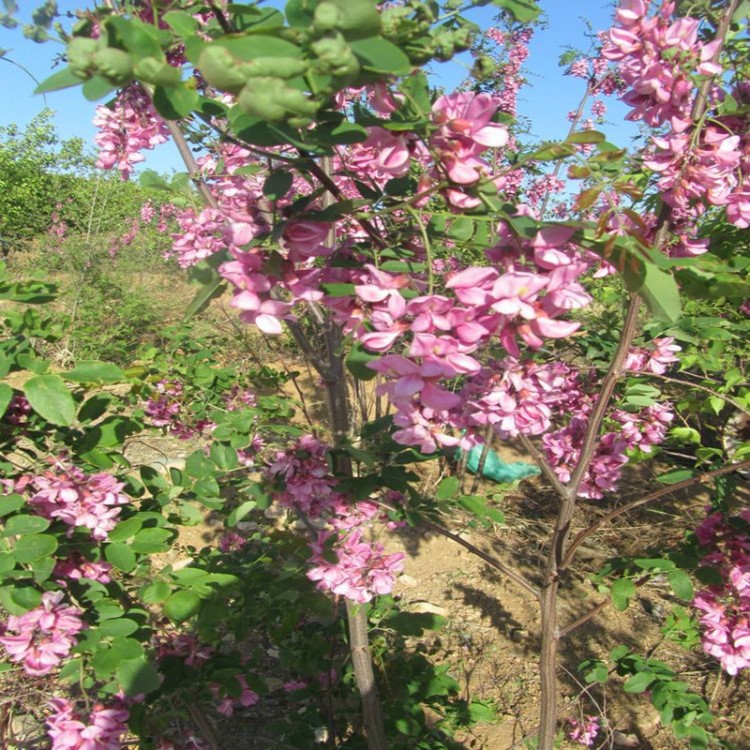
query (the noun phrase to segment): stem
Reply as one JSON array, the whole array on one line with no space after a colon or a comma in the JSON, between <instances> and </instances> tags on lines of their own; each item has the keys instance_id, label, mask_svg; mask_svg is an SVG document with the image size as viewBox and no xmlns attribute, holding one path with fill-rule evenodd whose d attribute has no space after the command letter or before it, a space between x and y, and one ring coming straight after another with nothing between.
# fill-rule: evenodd
<instances>
[{"instance_id":1,"label":"stem","mask_svg":"<svg viewBox=\"0 0 750 750\"><path fill-rule=\"evenodd\" d=\"M494 432L492 425L488 425L485 431L484 438L484 444L480 456L476 473L472 482L470 490L470 494L476 493L479 487L480 482L491 447L491 444Z\"/></svg>"},{"instance_id":2,"label":"stem","mask_svg":"<svg viewBox=\"0 0 750 750\"><path fill-rule=\"evenodd\" d=\"M324 321L325 329L326 360L320 358L302 328L295 321L284 321L295 340L323 380L328 398L330 424L334 447L338 447L347 437L349 422L349 409L344 366L341 351L342 337L340 327L329 318ZM351 652L356 682L361 698L368 750L387 750L383 714L371 660L368 637L368 622L365 609L347 600L347 610ZM207 185L201 179L197 163L177 123L169 122L168 126L187 169L208 206L217 207L217 202ZM323 167L310 159L309 170L319 178L332 196L337 197L341 193ZM351 475L351 461L340 456L337 461L336 472L340 475ZM370 224L370 229L374 234L375 230ZM378 243L384 242L378 237Z\"/></svg>"},{"instance_id":3,"label":"stem","mask_svg":"<svg viewBox=\"0 0 750 750\"><path fill-rule=\"evenodd\" d=\"M626 316L619 344L590 417L577 463L567 486L561 486L556 477L554 484L561 496L562 501L551 542L542 591L541 606L542 634L540 661L541 700L538 750L552 750L555 741L557 717L557 650L561 635L558 624L558 599L559 579L565 554L565 549L580 487L594 454L599 437L601 425L636 332L637 317L641 301L637 295L632 295Z\"/></svg>"},{"instance_id":4,"label":"stem","mask_svg":"<svg viewBox=\"0 0 750 750\"><path fill-rule=\"evenodd\" d=\"M368 624L365 607L347 599L346 604L347 611L351 653L357 687L361 697L366 738L369 750L388 750L388 745L385 733L383 713L372 666L372 661L369 644Z\"/></svg>"}]
</instances>

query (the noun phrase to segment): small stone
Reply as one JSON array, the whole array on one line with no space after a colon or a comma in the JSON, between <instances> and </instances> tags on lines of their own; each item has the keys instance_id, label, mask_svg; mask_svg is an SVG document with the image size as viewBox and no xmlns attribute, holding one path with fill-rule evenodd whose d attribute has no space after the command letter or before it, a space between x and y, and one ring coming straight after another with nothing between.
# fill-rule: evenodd
<instances>
[{"instance_id":1,"label":"small stone","mask_svg":"<svg viewBox=\"0 0 750 750\"><path fill-rule=\"evenodd\" d=\"M411 606L411 610L416 613L427 613L445 617L448 613L447 609L430 603L426 601L416 601Z\"/></svg>"},{"instance_id":2,"label":"small stone","mask_svg":"<svg viewBox=\"0 0 750 750\"><path fill-rule=\"evenodd\" d=\"M407 588L415 588L418 584L417 580L409 575L404 574L398 577L398 581L401 585Z\"/></svg>"},{"instance_id":3,"label":"small stone","mask_svg":"<svg viewBox=\"0 0 750 750\"><path fill-rule=\"evenodd\" d=\"M626 734L614 729L612 733L612 742L616 747L635 748L640 746L640 740L633 734Z\"/></svg>"}]
</instances>

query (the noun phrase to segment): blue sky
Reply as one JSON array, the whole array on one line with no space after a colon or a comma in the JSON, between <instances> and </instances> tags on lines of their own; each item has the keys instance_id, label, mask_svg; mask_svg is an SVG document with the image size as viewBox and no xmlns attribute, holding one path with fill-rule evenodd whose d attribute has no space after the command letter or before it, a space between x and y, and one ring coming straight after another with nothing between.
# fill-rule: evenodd
<instances>
[{"instance_id":1,"label":"blue sky","mask_svg":"<svg viewBox=\"0 0 750 750\"><path fill-rule=\"evenodd\" d=\"M567 46L587 50L586 21L594 30L605 29L611 25L612 3L604 0L540 0L547 20L546 28L538 29L532 42L526 66L530 84L521 91L518 112L530 120L533 134L544 140L563 139L568 129L567 113L576 107L584 89L584 81L564 76L557 61ZM8 60L27 69L36 79L43 80L51 73L54 60L64 49L60 44L53 42L38 44L25 39L19 30L9 31L0 27L0 49L9 50L6 60L0 60L0 74L4 89L4 106L0 107L0 125L16 123L22 126L45 107L45 99L32 93L35 85L29 75ZM57 129L63 138L79 136L91 144L95 131L91 123L95 104L84 99L78 88L47 94L46 105L54 109ZM621 122L626 109L619 102L609 101L609 116L613 124L604 128L612 141L624 145L636 129ZM165 144L149 154L146 166L162 171L182 168L175 150L171 144ZM458 61L433 66L434 79L449 89L466 76L467 66ZM484 28L491 25L494 9L490 6L472 11L470 17ZM59 7L64 12L94 5L84 0L60 0ZM23 0L26 18L37 4L36 0Z\"/></svg>"}]
</instances>

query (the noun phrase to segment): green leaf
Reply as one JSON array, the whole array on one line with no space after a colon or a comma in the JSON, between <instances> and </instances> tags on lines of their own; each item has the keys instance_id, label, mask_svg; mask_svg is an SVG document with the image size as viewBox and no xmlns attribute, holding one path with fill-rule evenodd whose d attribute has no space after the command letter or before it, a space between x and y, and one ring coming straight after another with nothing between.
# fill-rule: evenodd
<instances>
[{"instance_id":1,"label":"green leaf","mask_svg":"<svg viewBox=\"0 0 750 750\"><path fill-rule=\"evenodd\" d=\"M605 134L595 130L582 130L572 134L566 138L566 143L585 144L600 143L606 140Z\"/></svg>"},{"instance_id":2,"label":"green leaf","mask_svg":"<svg viewBox=\"0 0 750 750\"><path fill-rule=\"evenodd\" d=\"M25 505L26 501L23 496L16 494L11 494L4 496L0 496L0 517L5 516L19 509Z\"/></svg>"},{"instance_id":3,"label":"green leaf","mask_svg":"<svg viewBox=\"0 0 750 750\"><path fill-rule=\"evenodd\" d=\"M119 522L113 530L109 534L109 541L113 542L118 541L124 541L134 536L143 526L143 518L136 516Z\"/></svg>"},{"instance_id":4,"label":"green leaf","mask_svg":"<svg viewBox=\"0 0 750 750\"><path fill-rule=\"evenodd\" d=\"M245 517L257 506L257 502L253 500L249 500L243 502L228 515L226 524L233 527Z\"/></svg>"},{"instance_id":5,"label":"green leaf","mask_svg":"<svg viewBox=\"0 0 750 750\"><path fill-rule=\"evenodd\" d=\"M84 402L78 412L78 420L81 422L89 422L94 421L102 416L107 410L109 406L116 398L111 394L105 393L97 393Z\"/></svg>"},{"instance_id":6,"label":"green leaf","mask_svg":"<svg viewBox=\"0 0 750 750\"><path fill-rule=\"evenodd\" d=\"M64 379L76 382L92 383L99 382L113 383L125 380L125 374L122 369L112 363L94 360L80 361L73 370L61 374Z\"/></svg>"},{"instance_id":7,"label":"green leaf","mask_svg":"<svg viewBox=\"0 0 750 750\"><path fill-rule=\"evenodd\" d=\"M23 390L32 408L42 417L53 424L61 426L71 425L75 418L76 406L72 395L61 378L53 373L34 377L24 383Z\"/></svg>"},{"instance_id":8,"label":"green leaf","mask_svg":"<svg viewBox=\"0 0 750 750\"><path fill-rule=\"evenodd\" d=\"M131 546L123 542L113 542L107 545L104 552L106 560L119 570L123 572L130 572L136 567L136 555Z\"/></svg>"},{"instance_id":9,"label":"green leaf","mask_svg":"<svg viewBox=\"0 0 750 750\"><path fill-rule=\"evenodd\" d=\"M536 20L541 12L540 7L532 0L490 0L494 5L508 11L515 19L521 23L530 23Z\"/></svg>"},{"instance_id":10,"label":"green leaf","mask_svg":"<svg viewBox=\"0 0 750 750\"><path fill-rule=\"evenodd\" d=\"M0 419L4 416L13 397L13 388L6 383L0 383Z\"/></svg>"},{"instance_id":11,"label":"green leaf","mask_svg":"<svg viewBox=\"0 0 750 750\"><path fill-rule=\"evenodd\" d=\"M694 591L691 579L686 572L679 570L671 570L667 575L670 584L676 596L683 601L691 602L694 597Z\"/></svg>"},{"instance_id":12,"label":"green leaf","mask_svg":"<svg viewBox=\"0 0 750 750\"><path fill-rule=\"evenodd\" d=\"M351 43L351 48L360 61L364 69L369 72L382 74L405 75L411 71L412 65L407 55L396 45L381 37L374 37L358 40Z\"/></svg>"},{"instance_id":13,"label":"green leaf","mask_svg":"<svg viewBox=\"0 0 750 750\"><path fill-rule=\"evenodd\" d=\"M496 712L492 705L484 702L474 700L469 705L469 717L472 722L476 722L493 723L496 719Z\"/></svg>"},{"instance_id":14,"label":"green leaf","mask_svg":"<svg viewBox=\"0 0 750 750\"><path fill-rule=\"evenodd\" d=\"M339 123L323 123L314 130L311 135L319 143L325 145L351 144L364 141L368 136L368 131L362 126L345 120Z\"/></svg>"},{"instance_id":15,"label":"green leaf","mask_svg":"<svg viewBox=\"0 0 750 750\"><path fill-rule=\"evenodd\" d=\"M140 597L144 604L148 604L149 605L161 603L167 599L171 593L171 587L165 581L155 581L155 582L144 587L140 591Z\"/></svg>"},{"instance_id":16,"label":"green leaf","mask_svg":"<svg viewBox=\"0 0 750 750\"><path fill-rule=\"evenodd\" d=\"M637 290L643 297L650 311L655 318L668 322L674 322L678 320L681 314L681 305L678 286L672 275L648 262L645 266L645 275L641 287Z\"/></svg>"},{"instance_id":17,"label":"green leaf","mask_svg":"<svg viewBox=\"0 0 750 750\"><path fill-rule=\"evenodd\" d=\"M666 473L656 477L657 481L663 484L669 485L678 483L692 478L695 476L695 472L690 469L678 469Z\"/></svg>"},{"instance_id":18,"label":"green leaf","mask_svg":"<svg viewBox=\"0 0 750 750\"><path fill-rule=\"evenodd\" d=\"M115 86L106 79L100 76L94 76L83 84L83 93L85 98L90 101L96 101L103 98L115 90Z\"/></svg>"},{"instance_id":19,"label":"green leaf","mask_svg":"<svg viewBox=\"0 0 750 750\"><path fill-rule=\"evenodd\" d=\"M627 578L620 578L613 583L610 591L613 603L616 609L620 611L627 609L630 599L636 594L636 588L634 582Z\"/></svg>"},{"instance_id":20,"label":"green leaf","mask_svg":"<svg viewBox=\"0 0 750 750\"><path fill-rule=\"evenodd\" d=\"M139 624L133 620L125 618L106 619L98 625L98 629L101 634L106 637L119 636L127 636L133 633L139 629Z\"/></svg>"},{"instance_id":21,"label":"green leaf","mask_svg":"<svg viewBox=\"0 0 750 750\"><path fill-rule=\"evenodd\" d=\"M212 300L222 296L227 287L226 281L217 273L209 282L201 286L196 293L185 313L185 319L189 319L205 309Z\"/></svg>"},{"instance_id":22,"label":"green leaf","mask_svg":"<svg viewBox=\"0 0 750 750\"><path fill-rule=\"evenodd\" d=\"M154 106L160 115L168 120L178 120L186 117L198 108L200 100L199 93L185 84L178 86L170 87L158 86L154 88L153 100Z\"/></svg>"},{"instance_id":23,"label":"green leaf","mask_svg":"<svg viewBox=\"0 0 750 750\"><path fill-rule=\"evenodd\" d=\"M6 521L2 536L9 536L39 533L47 529L50 525L50 521L39 516L27 515L18 515L10 518Z\"/></svg>"},{"instance_id":24,"label":"green leaf","mask_svg":"<svg viewBox=\"0 0 750 750\"><path fill-rule=\"evenodd\" d=\"M82 79L76 76L68 66L50 76L43 81L35 88L33 93L38 95L79 85L83 83Z\"/></svg>"},{"instance_id":25,"label":"green leaf","mask_svg":"<svg viewBox=\"0 0 750 750\"><path fill-rule=\"evenodd\" d=\"M238 466L238 462L237 451L230 446L219 443L214 443L210 449L210 457L214 462L218 468L224 471L228 471L232 470Z\"/></svg>"},{"instance_id":26,"label":"green leaf","mask_svg":"<svg viewBox=\"0 0 750 750\"><path fill-rule=\"evenodd\" d=\"M292 186L293 182L293 176L291 172L280 170L276 170L271 172L265 181L262 189L265 196L271 200L280 200L288 193Z\"/></svg>"},{"instance_id":27,"label":"green leaf","mask_svg":"<svg viewBox=\"0 0 750 750\"><path fill-rule=\"evenodd\" d=\"M41 534L30 534L32 535L22 536L16 541L13 552L17 561L21 563L32 563L45 557L52 555L58 548L58 542L57 538L51 535Z\"/></svg>"},{"instance_id":28,"label":"green leaf","mask_svg":"<svg viewBox=\"0 0 750 750\"><path fill-rule=\"evenodd\" d=\"M132 638L122 637L115 637L107 649L102 643L100 645L93 657L92 662L94 668L100 678L111 674L115 671L119 664L142 657L144 652L143 646L136 640Z\"/></svg>"},{"instance_id":29,"label":"green leaf","mask_svg":"<svg viewBox=\"0 0 750 750\"><path fill-rule=\"evenodd\" d=\"M175 32L178 36L185 37L194 35L197 28L197 22L191 14L180 11L168 11L161 16L161 20L168 24Z\"/></svg>"},{"instance_id":30,"label":"green leaf","mask_svg":"<svg viewBox=\"0 0 750 750\"><path fill-rule=\"evenodd\" d=\"M643 671L637 673L626 681L623 687L624 691L628 693L641 693L648 689L649 687L655 679L655 675L649 671Z\"/></svg>"},{"instance_id":31,"label":"green leaf","mask_svg":"<svg viewBox=\"0 0 750 750\"><path fill-rule=\"evenodd\" d=\"M180 623L188 619L197 613L200 607L200 598L193 592L189 590L184 590L173 593L166 601L164 607L164 612L173 622Z\"/></svg>"},{"instance_id":32,"label":"green leaf","mask_svg":"<svg viewBox=\"0 0 750 750\"><path fill-rule=\"evenodd\" d=\"M458 493L460 486L458 478L454 476L450 476L443 479L438 486L436 492L436 497L438 500L445 501L451 499Z\"/></svg>"},{"instance_id":33,"label":"green leaf","mask_svg":"<svg viewBox=\"0 0 750 750\"><path fill-rule=\"evenodd\" d=\"M447 622L447 618L431 613L415 613L402 611L385 619L381 624L397 631L404 636L422 636L425 630L430 630L435 631L443 628Z\"/></svg>"},{"instance_id":34,"label":"green leaf","mask_svg":"<svg viewBox=\"0 0 750 750\"><path fill-rule=\"evenodd\" d=\"M148 693L158 689L161 684L161 677L155 667L144 658L124 661L117 666L116 673L119 686L128 696L134 696L143 693Z\"/></svg>"},{"instance_id":35,"label":"green leaf","mask_svg":"<svg viewBox=\"0 0 750 750\"><path fill-rule=\"evenodd\" d=\"M531 154L527 159L535 161L551 161L565 158L574 154L575 150L573 146L569 144L557 143L548 143L542 145L539 149Z\"/></svg>"},{"instance_id":36,"label":"green leaf","mask_svg":"<svg viewBox=\"0 0 750 750\"><path fill-rule=\"evenodd\" d=\"M151 554L165 551L169 549L169 545L167 541L172 539L174 533L166 529L155 527L157 528L146 528L136 533L131 545L133 551L145 554Z\"/></svg>"},{"instance_id":37,"label":"green leaf","mask_svg":"<svg viewBox=\"0 0 750 750\"><path fill-rule=\"evenodd\" d=\"M99 448L111 448L121 445L129 436L139 432L142 424L126 416L112 415L93 426L89 426L79 444L79 448L84 452Z\"/></svg>"},{"instance_id":38,"label":"green leaf","mask_svg":"<svg viewBox=\"0 0 750 750\"><path fill-rule=\"evenodd\" d=\"M348 355L345 362L347 368L352 375L359 380L367 381L373 379L377 376L377 372L366 365L368 363L379 359L379 355L371 353L358 343L353 346Z\"/></svg>"},{"instance_id":39,"label":"green leaf","mask_svg":"<svg viewBox=\"0 0 750 750\"><path fill-rule=\"evenodd\" d=\"M474 233L475 229L475 222L471 219L467 217L459 217L452 222L447 233L448 237L462 241L466 241L470 240Z\"/></svg>"}]
</instances>

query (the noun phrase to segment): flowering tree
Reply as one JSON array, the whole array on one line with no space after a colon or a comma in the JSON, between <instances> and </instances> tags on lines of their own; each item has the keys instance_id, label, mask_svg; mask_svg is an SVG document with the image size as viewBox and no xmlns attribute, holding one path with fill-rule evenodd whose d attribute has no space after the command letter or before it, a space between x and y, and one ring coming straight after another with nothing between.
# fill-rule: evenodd
<instances>
[{"instance_id":1,"label":"flowering tree","mask_svg":"<svg viewBox=\"0 0 750 750\"><path fill-rule=\"evenodd\" d=\"M665 571L678 598L694 599L685 560L722 574L695 598L704 628L704 647L732 674L748 665L747 510L733 514L721 498L697 534L691 557L641 558L607 571L608 596L571 622L560 621L559 595L581 542L603 522L675 489L661 489L627 504L571 538L571 522L592 502L616 491L624 465L651 455L673 425L676 407L642 379L663 379L682 351L672 334L681 313L680 288L698 297L741 299L746 293L744 266L722 249L736 242L741 256L750 212L746 15L739 3L694 2L687 17L673 3L623 0L593 55L572 60L570 74L586 79L586 92L565 142L526 146L513 124L522 66L538 7L528 0L495 0L506 26L482 32L463 17L463 3L289 0L282 11L255 5L178 1L109 3L82 13L67 43L67 66L41 85L42 92L80 84L87 99L108 101L97 108L99 164L129 177L145 151L171 137L180 151L195 189L184 186L174 209L174 256L204 285L192 307L195 312L228 287L241 320L270 336L289 332L326 390L329 419L325 433L302 435L267 454L262 483L275 503L300 519L309 536L308 578L321 590L346 601L351 657L363 711L364 733L370 750L390 746L368 644L367 603L391 591L404 559L369 540L364 530L381 520L419 524L462 542L449 528L454 514L467 511L488 523L501 518L486 498L463 492L461 478L467 454L481 445L480 473L492 439L520 441L560 500L544 570L532 580L494 557L489 563L518 584L539 607L541 617L539 749L551 750L557 730L557 651L567 635L610 605L625 608L640 582ZM118 533L124 486L112 476L61 466L11 485L34 518L90 529L92 542ZM51 585L34 608L12 617L1 643L30 673L45 674L67 656L83 625L58 585ZM611 657L631 693L649 690L663 720L695 748L707 745L709 712L699 697L680 698L673 672L624 650ZM583 119L587 100L593 117L602 119L607 95L619 95L648 133L645 148L628 154ZM434 96L422 66L471 48L476 53L472 79L460 91ZM406 464L446 455L461 450L456 472L426 497ZM180 424L181 386L164 379L145 410L154 425ZM588 310L604 283L610 284L625 312L599 330ZM126 713L119 706L94 710L87 725L101 737L117 736ZM57 701L49 729L54 743L84 723L69 702ZM376 414L352 404L347 378L376 381ZM719 450L702 473L679 479L683 487L733 472ZM728 401L746 411L740 378L721 392L710 391L718 414ZM588 356L587 344L596 334L609 340L603 356ZM256 700L246 683L234 688L244 706ZM237 461L261 448L231 444ZM580 725L577 737L593 743L596 728ZM89 579L109 574L67 563ZM609 670L600 662L588 670L595 681ZM42 629L45 648L32 647L32 634ZM721 236L717 253L710 253L714 233ZM196 159L188 141L203 146Z\"/></svg>"}]
</instances>

